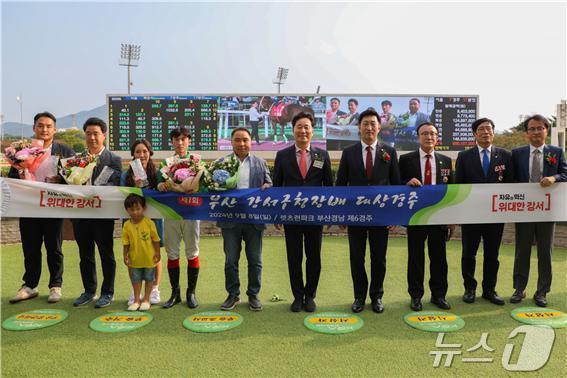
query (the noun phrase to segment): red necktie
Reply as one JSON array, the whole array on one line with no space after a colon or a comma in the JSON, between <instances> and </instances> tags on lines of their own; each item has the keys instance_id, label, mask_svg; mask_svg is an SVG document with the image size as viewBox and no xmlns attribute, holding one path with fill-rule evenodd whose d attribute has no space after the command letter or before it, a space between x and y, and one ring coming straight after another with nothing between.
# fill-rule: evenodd
<instances>
[{"instance_id":1,"label":"red necktie","mask_svg":"<svg viewBox=\"0 0 567 378\"><path fill-rule=\"evenodd\" d=\"M306 150L301 149L300 152L300 158L299 167L302 178L305 179L307 174L307 168L305 154L306 154Z\"/></svg>"},{"instance_id":2,"label":"red necktie","mask_svg":"<svg viewBox=\"0 0 567 378\"><path fill-rule=\"evenodd\" d=\"M367 146L366 148L367 152L366 157L366 171L367 177L370 181L372 177L373 164L372 155L372 148L371 146Z\"/></svg>"},{"instance_id":3,"label":"red necktie","mask_svg":"<svg viewBox=\"0 0 567 378\"><path fill-rule=\"evenodd\" d=\"M427 158L425 166L425 170L424 185L431 185L432 183L432 178L431 159L431 155L427 153L426 158Z\"/></svg>"}]
</instances>

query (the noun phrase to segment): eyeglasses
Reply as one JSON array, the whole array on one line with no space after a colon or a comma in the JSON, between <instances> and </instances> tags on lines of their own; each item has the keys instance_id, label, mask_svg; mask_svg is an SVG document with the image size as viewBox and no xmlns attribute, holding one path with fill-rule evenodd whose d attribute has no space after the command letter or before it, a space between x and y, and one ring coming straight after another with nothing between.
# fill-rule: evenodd
<instances>
[{"instance_id":1,"label":"eyeglasses","mask_svg":"<svg viewBox=\"0 0 567 378\"><path fill-rule=\"evenodd\" d=\"M529 132L540 132L545 130L545 127L531 127L526 130Z\"/></svg>"},{"instance_id":2,"label":"eyeglasses","mask_svg":"<svg viewBox=\"0 0 567 378\"><path fill-rule=\"evenodd\" d=\"M422 136L426 136L425 137L429 136L431 137L435 137L439 134L436 132L423 132L418 135Z\"/></svg>"},{"instance_id":3,"label":"eyeglasses","mask_svg":"<svg viewBox=\"0 0 567 378\"><path fill-rule=\"evenodd\" d=\"M493 131L492 127L478 127L477 130L477 132L485 132L492 133Z\"/></svg>"}]
</instances>

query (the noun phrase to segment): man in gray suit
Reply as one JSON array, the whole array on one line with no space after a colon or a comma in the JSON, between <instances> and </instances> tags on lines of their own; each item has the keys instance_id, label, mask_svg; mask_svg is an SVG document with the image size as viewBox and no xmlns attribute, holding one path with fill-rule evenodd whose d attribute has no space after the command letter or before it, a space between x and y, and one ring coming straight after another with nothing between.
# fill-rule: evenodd
<instances>
[{"instance_id":1,"label":"man in gray suit","mask_svg":"<svg viewBox=\"0 0 567 378\"><path fill-rule=\"evenodd\" d=\"M95 243L99 250L103 275L103 280L101 288L101 296L95 304L96 309L109 306L113 299L116 266L113 247L114 243L113 236L115 219L73 219L74 236L79 248L81 277L83 282L84 292L72 303L75 307L84 305L95 299L97 284L96 262L95 255ZM96 155L98 159L91 178L87 184L103 186L119 186L121 174L121 158L104 147L107 130L107 126L104 121L95 117L87 119L83 127L85 134L86 144L89 154Z\"/></svg>"},{"instance_id":2,"label":"man in gray suit","mask_svg":"<svg viewBox=\"0 0 567 378\"><path fill-rule=\"evenodd\" d=\"M228 296L221 306L221 310L232 310L240 301L240 287L238 266L242 241L245 241L245 250L248 262L248 288L246 293L248 297L250 311L262 311L262 305L258 297L261 285L261 277L262 263L261 259L263 230L267 227L263 224L255 224L224 222L218 222L217 226L221 228L224 243L225 261L225 279ZM265 160L250 154L251 146L251 135L248 129L241 126L233 130L231 137L233 152L240 161L239 181L236 189L259 188L264 189L273 185Z\"/></svg>"}]
</instances>

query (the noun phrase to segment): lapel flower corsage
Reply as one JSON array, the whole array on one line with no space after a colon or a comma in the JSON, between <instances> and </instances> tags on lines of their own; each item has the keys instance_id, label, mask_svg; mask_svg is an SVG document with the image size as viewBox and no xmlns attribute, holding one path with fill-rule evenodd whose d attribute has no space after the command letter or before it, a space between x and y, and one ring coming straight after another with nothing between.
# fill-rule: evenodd
<instances>
[{"instance_id":1,"label":"lapel flower corsage","mask_svg":"<svg viewBox=\"0 0 567 378\"><path fill-rule=\"evenodd\" d=\"M321 161L323 160L321 154L317 152L314 152L313 155L313 160L316 161Z\"/></svg>"},{"instance_id":2,"label":"lapel flower corsage","mask_svg":"<svg viewBox=\"0 0 567 378\"><path fill-rule=\"evenodd\" d=\"M548 152L545 156L545 160L548 164L553 166L557 164L558 161L556 155L550 152Z\"/></svg>"},{"instance_id":3,"label":"lapel flower corsage","mask_svg":"<svg viewBox=\"0 0 567 378\"><path fill-rule=\"evenodd\" d=\"M383 149L381 149L380 152L380 157L383 161L388 162L391 160L391 157L389 153Z\"/></svg>"},{"instance_id":4,"label":"lapel flower corsage","mask_svg":"<svg viewBox=\"0 0 567 378\"><path fill-rule=\"evenodd\" d=\"M505 169L506 171L506 167L503 163L502 165L496 165L494 169L498 174L498 180L499 182L503 181L503 176Z\"/></svg>"}]
</instances>

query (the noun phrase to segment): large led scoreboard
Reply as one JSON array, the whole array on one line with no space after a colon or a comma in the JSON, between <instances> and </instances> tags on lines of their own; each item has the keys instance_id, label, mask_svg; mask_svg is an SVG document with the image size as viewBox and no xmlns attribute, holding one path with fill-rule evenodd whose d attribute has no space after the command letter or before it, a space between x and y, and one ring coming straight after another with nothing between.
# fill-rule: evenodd
<instances>
[{"instance_id":1,"label":"large led scoreboard","mask_svg":"<svg viewBox=\"0 0 567 378\"><path fill-rule=\"evenodd\" d=\"M136 139L147 139L155 151L169 151L173 149L169 139L169 132L173 129L182 126L189 128L192 137L190 149L196 151L231 151L230 134L235 127L245 127L252 132L257 131L258 137L253 136L253 150L258 151L276 151L293 144L293 132L290 121L300 111L310 112L315 118L312 145L330 150L339 150L359 140L357 116L364 110L372 108L380 115L382 127L379 136L380 141L405 151L418 148L416 129L419 123L426 121L434 123L439 128L439 139L437 149L443 151L459 151L475 144L470 126L478 116L478 96L472 95L335 95L330 94L312 95L107 95L109 133L109 149L119 151L128 151ZM259 121L250 122L259 115Z\"/></svg>"}]
</instances>

